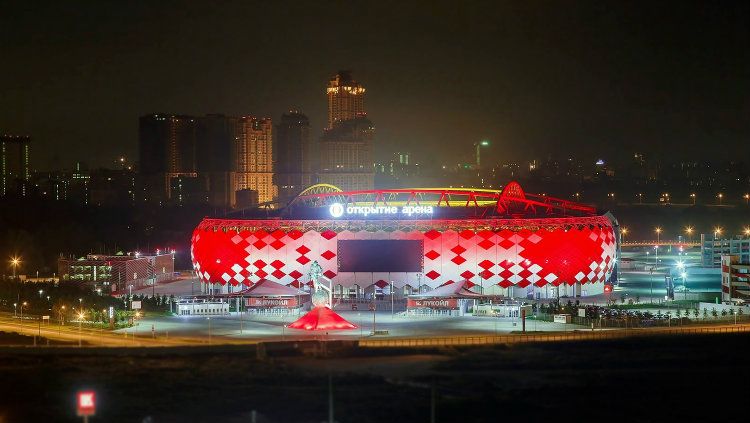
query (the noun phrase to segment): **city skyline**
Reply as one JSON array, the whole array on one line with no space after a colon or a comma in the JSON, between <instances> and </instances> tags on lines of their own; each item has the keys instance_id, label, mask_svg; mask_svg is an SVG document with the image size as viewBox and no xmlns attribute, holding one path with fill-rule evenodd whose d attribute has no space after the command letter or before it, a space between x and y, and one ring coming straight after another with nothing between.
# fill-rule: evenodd
<instances>
[{"instance_id":1,"label":"city skyline","mask_svg":"<svg viewBox=\"0 0 750 423\"><path fill-rule=\"evenodd\" d=\"M30 135L37 146L36 169L60 168L84 157L93 166L109 163L116 155L136 156L138 116L154 112L272 116L294 109L310 117L312 136L322 133L327 121L321 85L336 69L351 69L368 87L368 109L379 127L374 159L380 160L397 150L434 154L440 160L471 154L471 145L479 139L490 139L494 146L483 154L488 159L540 156L572 150L602 157L606 145L626 145L652 156L729 158L750 137L746 103L748 54L743 47L747 38L747 5L733 4L721 7L697 3L677 7L640 3L599 6L593 3L535 5L473 3L461 8L449 3L435 3L426 17L420 4L403 5L397 19L390 19L389 4L361 3L362 13L317 2L291 14L281 5L228 3L222 8L203 10L198 2L183 2L175 14L167 4L119 5L112 3L94 5L84 11L52 4L30 10L10 2L5 27L8 65L0 73L9 88L0 99L0 106L7 111L0 119L0 129L5 133ZM258 38L265 41L250 57L235 61L238 47ZM252 27L219 24L243 19L250 13L265 17ZM342 24L318 26L327 16ZM706 150L706 146L721 144L727 148ZM86 37L93 30L99 31L96 40ZM199 15L204 25L193 25ZM26 36L33 26L35 37Z\"/></svg>"}]
</instances>

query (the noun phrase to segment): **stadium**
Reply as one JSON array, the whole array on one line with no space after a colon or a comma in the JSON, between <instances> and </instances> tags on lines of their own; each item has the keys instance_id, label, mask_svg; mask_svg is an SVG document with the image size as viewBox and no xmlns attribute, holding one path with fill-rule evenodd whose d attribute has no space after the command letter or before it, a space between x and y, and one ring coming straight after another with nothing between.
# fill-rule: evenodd
<instances>
[{"instance_id":1,"label":"stadium","mask_svg":"<svg viewBox=\"0 0 750 423\"><path fill-rule=\"evenodd\" d=\"M259 211L263 216L239 219L205 218L194 231L191 242L191 260L206 294L230 294L243 291L264 280L304 290L309 284L311 267L315 262L331 282L334 299L382 298L383 294L397 297L424 296L433 290L455 284L468 292L484 295L536 299L601 294L615 271L618 225L611 213L599 213L594 207L548 196L525 193L518 183L512 181L501 190L462 188L421 188L344 192L331 185L316 185L302 192L283 209Z\"/></svg>"}]
</instances>

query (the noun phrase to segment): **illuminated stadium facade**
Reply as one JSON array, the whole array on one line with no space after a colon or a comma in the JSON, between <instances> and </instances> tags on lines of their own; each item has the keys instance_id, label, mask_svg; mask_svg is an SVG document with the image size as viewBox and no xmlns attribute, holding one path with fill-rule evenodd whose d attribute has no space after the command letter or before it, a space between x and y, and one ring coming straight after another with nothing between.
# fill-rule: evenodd
<instances>
[{"instance_id":1,"label":"illuminated stadium facade","mask_svg":"<svg viewBox=\"0 0 750 423\"><path fill-rule=\"evenodd\" d=\"M602 293L614 270L617 240L617 221L609 214L599 214L593 207L546 196L525 193L517 183L511 182L501 191L478 189L408 189L343 192L330 185L314 186L302 193L285 208L263 218L241 219L204 219L193 232L191 250L193 265L206 290L213 292L237 292L263 279L297 287L308 285L310 267L314 261L322 267L323 275L332 281L334 298L361 298L393 285L396 296L428 292L437 287L463 281L477 293L528 298L544 298L562 295L590 295Z\"/></svg>"}]
</instances>

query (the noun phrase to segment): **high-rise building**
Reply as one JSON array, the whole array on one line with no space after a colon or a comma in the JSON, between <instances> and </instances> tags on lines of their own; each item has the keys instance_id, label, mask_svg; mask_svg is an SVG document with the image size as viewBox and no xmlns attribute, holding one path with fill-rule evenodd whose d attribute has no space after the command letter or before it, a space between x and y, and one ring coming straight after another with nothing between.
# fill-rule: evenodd
<instances>
[{"instance_id":1,"label":"high-rise building","mask_svg":"<svg viewBox=\"0 0 750 423\"><path fill-rule=\"evenodd\" d=\"M197 163L198 173L206 181L207 195L207 202L211 205L217 207L232 207L235 203L235 179L233 165L233 152L240 135L239 118L213 114L198 119Z\"/></svg>"},{"instance_id":2,"label":"high-rise building","mask_svg":"<svg viewBox=\"0 0 750 423\"><path fill-rule=\"evenodd\" d=\"M191 116L160 114L152 114L140 117L139 128L139 171L144 178L145 188L148 199L161 201L170 199L171 178L179 177L193 177L197 176L196 150L197 146L196 133L197 123L195 118Z\"/></svg>"},{"instance_id":3,"label":"high-rise building","mask_svg":"<svg viewBox=\"0 0 750 423\"><path fill-rule=\"evenodd\" d=\"M328 123L327 128L332 129L337 122L353 119L365 115L364 100L365 88L357 82L353 80L350 71L339 71L329 82L327 87L328 107Z\"/></svg>"},{"instance_id":4,"label":"high-rise building","mask_svg":"<svg viewBox=\"0 0 750 423\"><path fill-rule=\"evenodd\" d=\"M366 118L366 112L364 108L365 88L352 79L350 72L341 70L330 80L327 88L328 104L328 125L321 138L319 146L319 182L332 184L346 191L353 190L365 190L374 188L374 174L372 144L374 136L374 124Z\"/></svg>"},{"instance_id":5,"label":"high-rise building","mask_svg":"<svg viewBox=\"0 0 750 423\"><path fill-rule=\"evenodd\" d=\"M275 183L278 188L280 202L284 205L305 188L315 183L315 176L314 172L317 162L310 136L310 128L309 119L303 114L296 111L291 111L282 115L280 123L276 125L274 134L275 172Z\"/></svg>"},{"instance_id":6,"label":"high-rise building","mask_svg":"<svg viewBox=\"0 0 750 423\"><path fill-rule=\"evenodd\" d=\"M155 114L140 117L140 164L139 169L145 188L139 201L168 201L175 204L206 203L220 207L233 207L236 203L236 191L257 190L259 202L270 202L276 198L277 192L273 180L272 122L270 118L238 117L215 115L200 117L176 115Z\"/></svg>"},{"instance_id":7,"label":"high-rise building","mask_svg":"<svg viewBox=\"0 0 750 423\"><path fill-rule=\"evenodd\" d=\"M241 117L238 121L239 130L232 156L234 162L235 180L234 191L238 191L248 189L258 191L258 199L260 203L270 202L277 198L278 194L277 189L273 182L273 153L272 122L270 118Z\"/></svg>"},{"instance_id":8,"label":"high-rise building","mask_svg":"<svg viewBox=\"0 0 750 423\"><path fill-rule=\"evenodd\" d=\"M363 117L354 119L339 122L331 129L324 132L320 144L320 163L319 182L335 185L345 191L374 189L374 171L372 155L372 142L374 134L374 127L371 121Z\"/></svg>"},{"instance_id":9,"label":"high-rise building","mask_svg":"<svg viewBox=\"0 0 750 423\"><path fill-rule=\"evenodd\" d=\"M27 186L30 179L30 137L26 136L0 135L0 196L4 196L13 194L21 196L26 196L27 192Z\"/></svg>"}]
</instances>

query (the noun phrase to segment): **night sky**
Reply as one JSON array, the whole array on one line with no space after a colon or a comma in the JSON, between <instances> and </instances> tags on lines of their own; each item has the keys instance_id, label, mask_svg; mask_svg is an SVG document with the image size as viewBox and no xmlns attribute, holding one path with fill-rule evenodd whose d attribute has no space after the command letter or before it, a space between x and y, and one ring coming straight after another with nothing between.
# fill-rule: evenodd
<instances>
[{"instance_id":1,"label":"night sky","mask_svg":"<svg viewBox=\"0 0 750 423\"><path fill-rule=\"evenodd\" d=\"M338 69L349 69L368 90L366 108L377 129L376 154L380 159L396 149L409 150L424 163L428 154L448 163L467 158L473 142L486 137L492 141L492 160L543 158L552 153L585 159L626 157L638 150L653 156L701 159L748 158L746 145L750 140L750 7L747 2L628 2L600 1L436 2L204 1L39 1L0 1L0 132L31 134L35 169L69 167L78 159L95 166L108 165L117 154L137 158L137 117L152 112L197 114L216 113L268 116L277 121L281 113L294 107L309 115L316 139L325 124L325 84Z\"/></svg>"}]
</instances>

